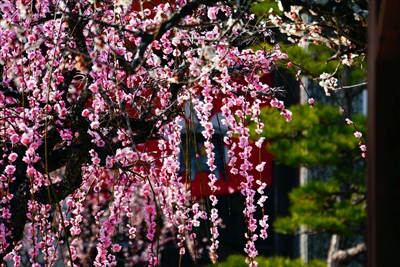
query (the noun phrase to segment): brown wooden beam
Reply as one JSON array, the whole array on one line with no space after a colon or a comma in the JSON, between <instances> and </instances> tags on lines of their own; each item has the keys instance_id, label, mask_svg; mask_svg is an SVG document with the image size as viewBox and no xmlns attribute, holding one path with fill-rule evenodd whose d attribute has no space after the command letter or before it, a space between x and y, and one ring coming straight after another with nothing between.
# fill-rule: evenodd
<instances>
[{"instance_id":1,"label":"brown wooden beam","mask_svg":"<svg viewBox=\"0 0 400 267\"><path fill-rule=\"evenodd\" d=\"M400 236L400 81L400 0L370 0L368 30L369 37L368 42L369 47L368 54L368 116L367 143L368 147L367 162L367 195L367 209L368 213L367 226L367 259L369 267L399 266Z\"/></svg>"},{"instance_id":2,"label":"brown wooden beam","mask_svg":"<svg viewBox=\"0 0 400 267\"><path fill-rule=\"evenodd\" d=\"M400 38L399 30L400 26L400 0L385 0L381 2L380 7L378 21L377 35L372 35L372 38L379 38L378 40L376 49L378 50L377 56L377 60L382 61L395 61L399 60ZM370 3L378 2L379 1L373 0Z\"/></svg>"}]
</instances>

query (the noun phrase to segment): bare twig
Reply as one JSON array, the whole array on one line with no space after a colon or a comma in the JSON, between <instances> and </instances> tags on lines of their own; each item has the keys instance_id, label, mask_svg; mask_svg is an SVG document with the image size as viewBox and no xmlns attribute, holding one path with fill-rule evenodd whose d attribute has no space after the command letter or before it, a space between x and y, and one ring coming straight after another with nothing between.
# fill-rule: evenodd
<instances>
[{"instance_id":1,"label":"bare twig","mask_svg":"<svg viewBox=\"0 0 400 267\"><path fill-rule=\"evenodd\" d=\"M361 83L353 85L345 86L341 86L338 88L337 89L337 90L342 89L350 89L360 87L365 86L369 83L368 82L365 82Z\"/></svg>"}]
</instances>

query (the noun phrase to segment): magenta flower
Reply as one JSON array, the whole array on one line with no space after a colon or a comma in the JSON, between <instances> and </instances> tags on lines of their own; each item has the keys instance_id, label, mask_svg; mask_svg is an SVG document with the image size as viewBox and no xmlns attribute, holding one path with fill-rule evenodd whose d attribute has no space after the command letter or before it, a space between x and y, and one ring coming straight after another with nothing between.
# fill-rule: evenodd
<instances>
[{"instance_id":1,"label":"magenta flower","mask_svg":"<svg viewBox=\"0 0 400 267\"><path fill-rule=\"evenodd\" d=\"M14 173L16 169L17 168L13 165L7 165L5 168L4 172L10 176L12 176Z\"/></svg>"}]
</instances>

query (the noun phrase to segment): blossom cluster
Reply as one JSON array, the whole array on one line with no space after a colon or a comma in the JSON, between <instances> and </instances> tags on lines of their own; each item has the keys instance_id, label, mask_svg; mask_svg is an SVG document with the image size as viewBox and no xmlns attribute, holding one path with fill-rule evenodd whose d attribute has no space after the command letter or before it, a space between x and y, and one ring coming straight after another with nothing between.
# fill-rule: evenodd
<instances>
[{"instance_id":1,"label":"blossom cluster","mask_svg":"<svg viewBox=\"0 0 400 267\"><path fill-rule=\"evenodd\" d=\"M284 1L278 1L279 10L270 9L269 14L269 21L278 28L281 33L287 36L287 40L293 43L297 43L300 47L307 48L310 44L323 45L333 52L328 61L337 61L337 67L333 73L322 73L317 79L329 97L331 91L337 91L337 79L333 76L338 74L337 72L340 66L344 65L351 67L364 61L367 48L366 31L366 24L368 1L362 0L356 3L348 4L344 2L327 0L327 1L306 1L301 5L290 5ZM325 12L333 12L333 16L324 16ZM338 16L347 18L342 20L337 19ZM293 65L290 61L288 67Z\"/></svg>"},{"instance_id":2,"label":"blossom cluster","mask_svg":"<svg viewBox=\"0 0 400 267\"><path fill-rule=\"evenodd\" d=\"M319 85L324 89L326 96L330 96L332 90L333 91L337 91L336 86L337 88L337 79L331 75L327 73L322 73L319 78L320 80Z\"/></svg>"},{"instance_id":3,"label":"blossom cluster","mask_svg":"<svg viewBox=\"0 0 400 267\"><path fill-rule=\"evenodd\" d=\"M282 18L273 8L269 12L269 18L272 24L278 27L280 31L288 36L288 40L294 43L298 43L299 46L306 47L311 43L322 44L333 50L346 51L346 48L352 50L352 52L340 53L339 58L343 64L350 66L354 63L353 59L361 55L362 52L358 54L354 52L356 46L366 45L353 37L342 33L354 31L356 27L366 28L366 17L368 12L356 4L340 7L340 5L346 5L345 3L326 1L321 2L309 3L310 6L298 6L296 5L284 6L280 0L278 3L280 13L282 13ZM354 13L353 21L337 21L335 26L331 24L331 21L321 15L325 7L328 10L334 9L335 11L340 9L344 12ZM332 31L332 27L340 28L341 31ZM329 20L324 23L319 23L319 21ZM359 51L362 51L363 47L359 47ZM345 8L350 10L343 10Z\"/></svg>"}]
</instances>

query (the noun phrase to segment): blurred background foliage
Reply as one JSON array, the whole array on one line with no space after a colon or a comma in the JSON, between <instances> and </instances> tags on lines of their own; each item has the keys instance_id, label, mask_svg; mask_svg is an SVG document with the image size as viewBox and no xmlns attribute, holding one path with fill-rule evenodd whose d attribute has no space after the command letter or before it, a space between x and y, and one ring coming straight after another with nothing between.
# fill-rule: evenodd
<instances>
[{"instance_id":1,"label":"blurred background foliage","mask_svg":"<svg viewBox=\"0 0 400 267\"><path fill-rule=\"evenodd\" d=\"M365 199L365 171L364 160L361 156L358 141L353 135L354 127L346 123L344 117L339 108L332 106L316 103L313 108L307 104L290 106L294 119L288 123L281 117L278 110L268 107L263 109L261 117L265 125L262 135L268 143L267 149L275 156L275 162L293 166L305 166L311 168L317 166L331 169L332 176L326 180L313 177L304 185L295 189L289 194L290 204L290 216L279 218L274 223L274 230L285 234L296 234L301 225L307 226L309 233L321 232L330 234L351 235L355 233L354 229L361 229L366 220ZM352 117L353 121L361 132L365 132L366 121L364 116L357 114Z\"/></svg>"},{"instance_id":2,"label":"blurred background foliage","mask_svg":"<svg viewBox=\"0 0 400 267\"><path fill-rule=\"evenodd\" d=\"M361 159L361 154L357 140L354 136L354 127L345 123L345 118L338 107L315 103L312 109L309 104L297 105L292 105L290 108L293 114L293 120L289 123L282 119L279 110L271 108L263 108L261 115L261 119L265 125L262 135L268 143L268 151L275 155L276 162L288 165L297 165L312 166L316 165L325 166L335 166L343 164L349 159L343 157L343 153L355 160ZM359 131L365 132L366 118L360 114L352 115L352 120L357 126Z\"/></svg>"},{"instance_id":3,"label":"blurred background foliage","mask_svg":"<svg viewBox=\"0 0 400 267\"><path fill-rule=\"evenodd\" d=\"M282 257L272 257L268 258L259 256L254 259L258 262L258 266L263 267L327 267L326 262L316 259L312 260L307 263L302 263L301 258L293 259ZM225 261L221 261L214 265L208 265L205 267L210 267L214 266L221 267L246 267L250 266L245 262L246 257L242 255L230 255Z\"/></svg>"}]
</instances>

